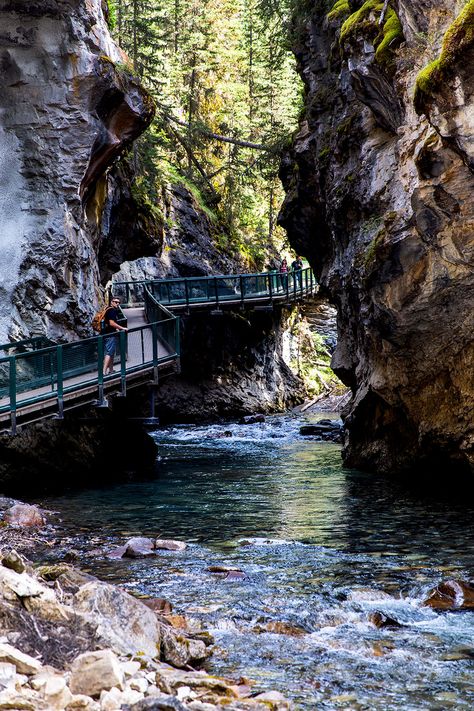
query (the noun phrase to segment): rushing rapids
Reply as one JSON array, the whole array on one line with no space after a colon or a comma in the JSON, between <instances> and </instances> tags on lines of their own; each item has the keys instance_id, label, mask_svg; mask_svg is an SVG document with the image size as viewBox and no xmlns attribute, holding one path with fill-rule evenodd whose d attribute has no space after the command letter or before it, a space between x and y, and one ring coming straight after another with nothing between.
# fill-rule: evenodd
<instances>
[{"instance_id":1,"label":"rushing rapids","mask_svg":"<svg viewBox=\"0 0 474 711\"><path fill-rule=\"evenodd\" d=\"M472 612L438 611L424 604L433 588L443 579L467 579L474 560L465 540L472 521L472 507L459 501L442 502L435 491L407 491L397 484L341 468L339 446L301 436L300 427L316 417L275 418L250 425L178 426L153 433L160 450L160 478L47 499L43 505L61 512L60 537L49 556L62 557L73 547L85 568L140 594L170 599L176 612L203 621L218 643L209 664L215 673L254 678L258 688L277 688L295 701L297 708L446 709L471 708L474 698L471 679L474 650L474 616ZM111 560L106 555L134 534L187 540L186 551L164 552L152 558Z\"/></svg>"}]
</instances>

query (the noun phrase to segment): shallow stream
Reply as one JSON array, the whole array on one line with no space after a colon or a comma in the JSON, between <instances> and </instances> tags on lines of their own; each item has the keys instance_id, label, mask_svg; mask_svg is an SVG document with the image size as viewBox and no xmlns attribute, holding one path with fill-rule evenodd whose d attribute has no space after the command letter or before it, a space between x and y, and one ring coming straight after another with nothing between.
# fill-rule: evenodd
<instances>
[{"instance_id":1,"label":"shallow stream","mask_svg":"<svg viewBox=\"0 0 474 711\"><path fill-rule=\"evenodd\" d=\"M405 710L474 708L474 612L436 612L422 605L430 589L440 581L453 578L471 579L474 564L473 541L474 507L460 497L446 501L446 491L407 490L407 486L341 468L340 447L300 436L299 427L319 417L269 417L266 422L252 425L229 424L205 427L178 426L153 433L160 448L159 476L156 480L85 491L43 500L44 507L60 512L62 544L75 548L89 571L141 594L170 599L175 611L203 621L217 642L209 667L216 674L255 679L258 689L278 689L293 700L297 709L401 709ZM135 534L185 540L189 544L185 552L162 552L157 558L111 561L90 550L121 543ZM378 629L369 619L373 612L381 612L402 624L394 629ZM217 565L241 569L247 577L218 577L205 569ZM283 629L296 634L281 634L267 630Z\"/></svg>"}]
</instances>

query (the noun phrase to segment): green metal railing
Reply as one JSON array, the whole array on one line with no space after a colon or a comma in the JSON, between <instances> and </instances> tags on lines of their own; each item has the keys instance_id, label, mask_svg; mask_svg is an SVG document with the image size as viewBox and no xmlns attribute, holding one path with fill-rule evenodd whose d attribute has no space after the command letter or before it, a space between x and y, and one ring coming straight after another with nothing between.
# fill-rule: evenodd
<instances>
[{"instance_id":1,"label":"green metal railing","mask_svg":"<svg viewBox=\"0 0 474 711\"><path fill-rule=\"evenodd\" d=\"M120 298L122 303L131 306L143 303L145 298L145 289L148 289L158 302L170 308L184 306L188 307L201 304L219 304L240 302L242 304L263 300L297 300L312 292L316 285L312 270L308 267L298 271L291 271L287 273L267 272L255 274L222 275L214 276L119 282L113 284L113 293Z\"/></svg>"},{"instance_id":2,"label":"green metal railing","mask_svg":"<svg viewBox=\"0 0 474 711\"><path fill-rule=\"evenodd\" d=\"M152 322L112 335L116 340L115 373L103 375L106 334L70 343L57 344L29 351L18 352L0 357L0 413L10 413L12 433L16 430L16 416L18 409L56 400L59 418L63 415L65 394L97 387L97 399L100 405L104 399L104 388L108 381L119 379L122 394L126 394L126 378L133 373L153 367L156 378L160 364L170 362L179 358L179 318L157 303L153 296L149 293L147 313ZM17 344L8 344L6 351L12 346Z\"/></svg>"},{"instance_id":3,"label":"green metal railing","mask_svg":"<svg viewBox=\"0 0 474 711\"><path fill-rule=\"evenodd\" d=\"M178 360L180 355L179 320L169 309L176 307L189 307L196 304L218 305L225 303L231 305L248 303L296 300L313 291L316 284L311 269L307 268L282 275L276 272L128 282L113 283L114 295L120 297L123 306L143 305L148 324L112 334L116 340L115 373L103 374L106 334L69 343L55 344L41 336L0 346L0 415L9 414L12 432L16 432L17 412L31 405L36 410L56 404L59 418L63 416L65 396L89 389L89 393L96 392L98 404L104 403L104 392L108 382L118 385L125 396L128 375L152 368L156 383L160 365Z\"/></svg>"}]
</instances>

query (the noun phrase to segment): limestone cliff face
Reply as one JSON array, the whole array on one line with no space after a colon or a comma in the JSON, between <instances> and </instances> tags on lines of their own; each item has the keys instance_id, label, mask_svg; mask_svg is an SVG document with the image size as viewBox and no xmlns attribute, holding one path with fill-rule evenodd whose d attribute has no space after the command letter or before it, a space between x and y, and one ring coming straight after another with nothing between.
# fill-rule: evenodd
<instances>
[{"instance_id":1,"label":"limestone cliff face","mask_svg":"<svg viewBox=\"0 0 474 711\"><path fill-rule=\"evenodd\" d=\"M300 41L295 51L306 87L306 111L291 151L284 157L281 174L288 194L280 217L295 248L309 258L329 299L337 306L339 338L332 365L340 377L352 388L353 396L345 416L347 432L344 454L347 465L388 472L450 462L467 471L474 470L474 254L473 98L474 4L449 0L393 0L381 22L384 3L374 0L331 3L317 0L299 30Z\"/></svg>"},{"instance_id":2,"label":"limestone cliff face","mask_svg":"<svg viewBox=\"0 0 474 711\"><path fill-rule=\"evenodd\" d=\"M111 40L104 16L105 3L97 0L0 0L0 226L0 341L44 333L53 338L86 334L96 303L101 276L98 264L98 256L119 208L113 200L114 184L106 174L113 162L151 121L154 109L149 96L131 76L115 66L123 57ZM121 260L152 251L156 246L148 244L138 250L134 244L122 247ZM104 223L104 212L112 221Z\"/></svg>"}]
</instances>

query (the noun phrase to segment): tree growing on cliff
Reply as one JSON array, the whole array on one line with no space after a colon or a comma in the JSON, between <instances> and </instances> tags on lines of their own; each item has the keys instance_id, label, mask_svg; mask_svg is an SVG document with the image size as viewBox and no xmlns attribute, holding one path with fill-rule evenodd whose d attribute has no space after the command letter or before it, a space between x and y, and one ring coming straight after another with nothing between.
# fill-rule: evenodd
<instances>
[{"instance_id":1,"label":"tree growing on cliff","mask_svg":"<svg viewBox=\"0 0 474 711\"><path fill-rule=\"evenodd\" d=\"M155 124L146 141L142 141L142 165L146 164L149 183L162 180L171 175L193 185L228 235L230 248L245 253L250 266L262 267L264 260L261 243L274 242L277 235L276 214L283 194L278 179L278 150L295 128L300 105L300 92L287 42L287 33L291 12L290 0L114 0L115 36L132 59L136 71L155 96L158 108Z\"/></svg>"}]
</instances>

